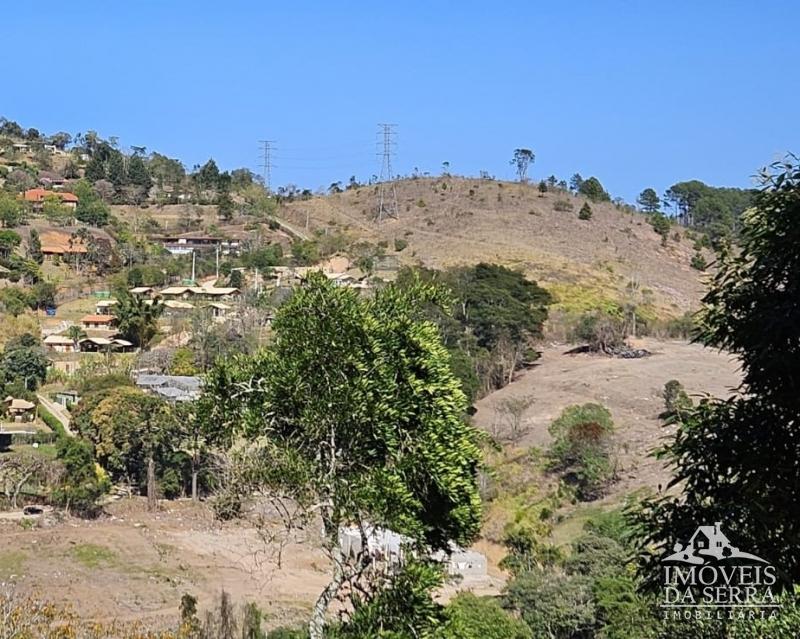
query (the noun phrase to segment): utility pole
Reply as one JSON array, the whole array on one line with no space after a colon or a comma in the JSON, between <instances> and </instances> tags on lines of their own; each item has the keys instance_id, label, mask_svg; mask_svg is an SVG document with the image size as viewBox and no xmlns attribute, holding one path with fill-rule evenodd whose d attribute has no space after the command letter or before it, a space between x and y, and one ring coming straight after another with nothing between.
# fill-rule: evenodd
<instances>
[{"instance_id":1,"label":"utility pole","mask_svg":"<svg viewBox=\"0 0 800 639\"><path fill-rule=\"evenodd\" d=\"M262 174L265 188L269 193L271 190L271 171L274 166L272 163L272 152L275 151L275 146L276 142L273 140L261 140L259 141L262 151L261 162Z\"/></svg>"},{"instance_id":2,"label":"utility pole","mask_svg":"<svg viewBox=\"0 0 800 639\"><path fill-rule=\"evenodd\" d=\"M217 244L216 249L216 279L219 280L220 257L220 248L219 244Z\"/></svg>"},{"instance_id":3,"label":"utility pole","mask_svg":"<svg viewBox=\"0 0 800 639\"><path fill-rule=\"evenodd\" d=\"M378 145L380 150L377 154L381 159L381 168L378 187L378 198L375 219L380 223L387 217L398 218L398 207L396 189L392 168L392 159L395 154L396 143L395 139L397 126L396 124L383 123L379 125L379 138Z\"/></svg>"},{"instance_id":4,"label":"utility pole","mask_svg":"<svg viewBox=\"0 0 800 639\"><path fill-rule=\"evenodd\" d=\"M194 285L196 280L195 281L196 263L196 254L194 249L192 249L192 272L191 277L192 285Z\"/></svg>"}]
</instances>

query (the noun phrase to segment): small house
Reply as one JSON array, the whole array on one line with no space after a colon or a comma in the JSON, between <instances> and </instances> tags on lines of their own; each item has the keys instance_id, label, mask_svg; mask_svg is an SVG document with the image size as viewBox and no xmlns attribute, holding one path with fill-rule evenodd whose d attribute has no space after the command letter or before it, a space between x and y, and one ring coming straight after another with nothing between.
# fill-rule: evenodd
<instances>
[{"instance_id":1,"label":"small house","mask_svg":"<svg viewBox=\"0 0 800 639\"><path fill-rule=\"evenodd\" d=\"M84 329L90 329L113 330L113 327L116 321L116 317L109 314L88 314L81 318L81 324Z\"/></svg>"},{"instance_id":2,"label":"small house","mask_svg":"<svg viewBox=\"0 0 800 639\"><path fill-rule=\"evenodd\" d=\"M224 321L231 313L233 307L227 304L220 302L212 302L207 305L207 307L213 318L218 321Z\"/></svg>"},{"instance_id":3,"label":"small house","mask_svg":"<svg viewBox=\"0 0 800 639\"><path fill-rule=\"evenodd\" d=\"M44 338L43 343L46 349L51 352L66 353L76 352L75 344L73 340L66 336L62 335L49 335Z\"/></svg>"},{"instance_id":4,"label":"small house","mask_svg":"<svg viewBox=\"0 0 800 639\"><path fill-rule=\"evenodd\" d=\"M79 200L77 196L72 193L66 192L58 192L47 190L43 188L33 188L25 191L22 197L26 202L30 202L35 210L40 210L48 197L53 197L58 199L62 205L72 209L76 209Z\"/></svg>"},{"instance_id":5,"label":"small house","mask_svg":"<svg viewBox=\"0 0 800 639\"><path fill-rule=\"evenodd\" d=\"M98 300L96 304L95 315L111 315L114 307L117 303L117 301L113 299Z\"/></svg>"},{"instance_id":6,"label":"small house","mask_svg":"<svg viewBox=\"0 0 800 639\"><path fill-rule=\"evenodd\" d=\"M24 399L9 396L5 398L6 411L13 420L15 422L32 421L34 417L35 404Z\"/></svg>"},{"instance_id":7,"label":"small house","mask_svg":"<svg viewBox=\"0 0 800 639\"><path fill-rule=\"evenodd\" d=\"M149 297L153 295L154 289L148 286L140 286L129 289L129 293L132 295L142 297Z\"/></svg>"},{"instance_id":8,"label":"small house","mask_svg":"<svg viewBox=\"0 0 800 639\"><path fill-rule=\"evenodd\" d=\"M74 390L64 390L62 391L57 391L54 396L55 402L66 408L80 401L80 395L78 391Z\"/></svg>"}]
</instances>

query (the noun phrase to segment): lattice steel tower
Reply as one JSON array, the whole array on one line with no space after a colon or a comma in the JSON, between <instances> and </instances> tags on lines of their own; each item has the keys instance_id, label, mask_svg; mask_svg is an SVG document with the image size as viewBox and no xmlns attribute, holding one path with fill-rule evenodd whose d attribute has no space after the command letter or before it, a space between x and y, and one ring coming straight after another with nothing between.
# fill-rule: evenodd
<instances>
[{"instance_id":1,"label":"lattice steel tower","mask_svg":"<svg viewBox=\"0 0 800 639\"><path fill-rule=\"evenodd\" d=\"M395 155L396 143L396 131L397 125L384 123L379 125L379 140L378 145L383 149L376 154L382 159L378 188L378 199L375 218L379 223L387 217L398 218L398 208L396 188L392 171L392 159Z\"/></svg>"}]
</instances>

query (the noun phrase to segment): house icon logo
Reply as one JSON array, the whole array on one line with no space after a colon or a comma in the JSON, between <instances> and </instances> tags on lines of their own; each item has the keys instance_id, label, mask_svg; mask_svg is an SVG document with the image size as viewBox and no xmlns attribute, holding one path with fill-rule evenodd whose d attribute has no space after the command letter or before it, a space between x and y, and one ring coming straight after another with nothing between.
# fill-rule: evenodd
<instances>
[{"instance_id":1,"label":"house icon logo","mask_svg":"<svg viewBox=\"0 0 800 639\"><path fill-rule=\"evenodd\" d=\"M753 554L741 551L731 543L727 536L721 531L721 522L715 522L713 526L699 526L685 547L680 542L676 542L673 548L673 553L663 558L661 563L672 562L694 565L702 565L730 560L739 560L767 564L767 561Z\"/></svg>"},{"instance_id":2,"label":"house icon logo","mask_svg":"<svg viewBox=\"0 0 800 639\"><path fill-rule=\"evenodd\" d=\"M665 619L742 619L771 618L778 614L781 604L777 596L777 570L770 562L754 554L742 551L734 545L722 529L721 522L716 522L712 525L700 525L686 544L675 542L671 552L662 558L662 596L659 605L663 611Z\"/></svg>"}]
</instances>

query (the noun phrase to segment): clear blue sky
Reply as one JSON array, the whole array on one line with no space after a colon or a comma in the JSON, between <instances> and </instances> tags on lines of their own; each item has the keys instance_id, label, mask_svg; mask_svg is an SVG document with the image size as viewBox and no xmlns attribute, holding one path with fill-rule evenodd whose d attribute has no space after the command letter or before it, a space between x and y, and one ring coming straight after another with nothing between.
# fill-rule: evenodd
<instances>
[{"instance_id":1,"label":"clear blue sky","mask_svg":"<svg viewBox=\"0 0 800 639\"><path fill-rule=\"evenodd\" d=\"M442 161L450 161L452 172L474 174L484 169L500 177L512 177L508 161L515 146L531 147L537 155L532 176L597 175L612 194L632 200L645 185L662 190L677 180L697 178L716 185L748 186L755 170L788 150L800 151L800 77L795 66L800 57L800 2L693 1L451 2L295 2L118 1L16 2L3 7L0 114L46 132L95 130L103 136L118 136L123 146L140 145L180 159L189 167L212 156L225 169L246 166L258 171L258 139L276 139L278 148L273 183L316 188L355 175L364 180L380 169L375 153L377 122L398 123L397 172L440 171Z\"/></svg>"}]
</instances>

